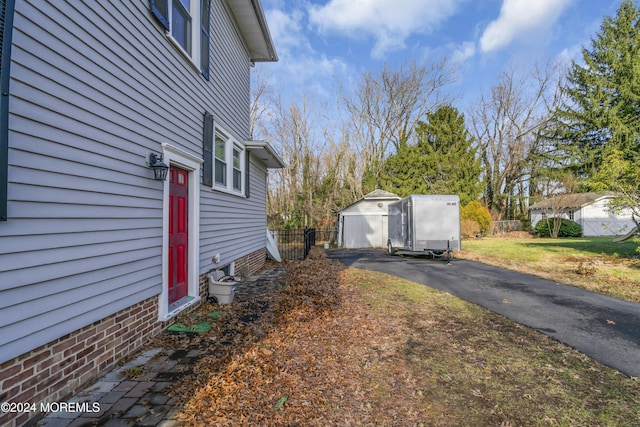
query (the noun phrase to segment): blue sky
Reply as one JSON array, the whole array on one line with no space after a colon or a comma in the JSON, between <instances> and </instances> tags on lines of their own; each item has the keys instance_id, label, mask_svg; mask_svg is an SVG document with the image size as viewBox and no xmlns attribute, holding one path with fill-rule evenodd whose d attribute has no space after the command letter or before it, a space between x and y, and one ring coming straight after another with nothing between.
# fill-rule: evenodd
<instances>
[{"instance_id":1,"label":"blue sky","mask_svg":"<svg viewBox=\"0 0 640 427\"><path fill-rule=\"evenodd\" d=\"M457 82L447 89L458 100L454 103L462 111L479 96L481 90L488 90L496 81L497 74L511 67L521 70L529 69L536 61L579 59L581 46L590 47L590 39L596 35L605 16L614 16L622 0L317 0L261 0L279 57L279 63L258 64L273 86L286 99L301 99L304 93L316 100L329 103L335 102L338 85L348 91L365 71L378 72L383 64L400 65L413 60L428 65L444 57L457 68Z\"/></svg>"}]
</instances>

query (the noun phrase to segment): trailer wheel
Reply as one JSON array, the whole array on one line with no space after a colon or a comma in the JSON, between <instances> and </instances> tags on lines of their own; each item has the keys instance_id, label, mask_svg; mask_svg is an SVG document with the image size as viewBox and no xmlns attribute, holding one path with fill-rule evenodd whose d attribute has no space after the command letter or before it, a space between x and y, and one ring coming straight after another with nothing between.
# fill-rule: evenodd
<instances>
[{"instance_id":1,"label":"trailer wheel","mask_svg":"<svg viewBox=\"0 0 640 427\"><path fill-rule=\"evenodd\" d=\"M395 255L395 249L392 245L391 241L389 240L388 239L387 246L387 251L388 255L392 256Z\"/></svg>"}]
</instances>

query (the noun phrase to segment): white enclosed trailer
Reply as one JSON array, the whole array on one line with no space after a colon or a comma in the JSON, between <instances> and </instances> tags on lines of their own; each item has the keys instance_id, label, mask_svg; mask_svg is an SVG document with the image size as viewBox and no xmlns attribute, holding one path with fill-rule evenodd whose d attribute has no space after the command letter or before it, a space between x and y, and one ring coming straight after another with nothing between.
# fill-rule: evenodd
<instances>
[{"instance_id":1,"label":"white enclosed trailer","mask_svg":"<svg viewBox=\"0 0 640 427\"><path fill-rule=\"evenodd\" d=\"M398 251L404 251L416 253L425 253L437 256L446 256L451 259L453 251L461 250L460 211L460 203L458 195L411 195L389 205L388 210L388 237L387 248L390 255L394 254Z\"/></svg>"}]
</instances>

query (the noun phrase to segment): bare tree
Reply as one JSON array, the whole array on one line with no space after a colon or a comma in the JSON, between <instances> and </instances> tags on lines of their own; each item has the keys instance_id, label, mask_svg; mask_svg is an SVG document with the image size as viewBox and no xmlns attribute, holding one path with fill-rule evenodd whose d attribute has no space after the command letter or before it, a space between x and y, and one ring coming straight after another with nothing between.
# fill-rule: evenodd
<instances>
[{"instance_id":1,"label":"bare tree","mask_svg":"<svg viewBox=\"0 0 640 427\"><path fill-rule=\"evenodd\" d=\"M324 167L322 184L317 193L322 201L322 208L324 213L323 224L329 224L335 222L336 211L354 202L363 196L362 187L362 177L364 169L357 152L353 148L349 124L340 118L326 121L324 133L326 139L327 149L321 155L321 163Z\"/></svg>"},{"instance_id":2,"label":"bare tree","mask_svg":"<svg viewBox=\"0 0 640 427\"><path fill-rule=\"evenodd\" d=\"M557 82L554 78L557 74L557 67L551 64L543 68L535 68L529 76L519 79L513 69L501 74L497 83L493 86L488 94L483 93L479 103L471 110L471 131L478 144L481 157L484 165L485 199L495 220L500 220L513 215L515 205L526 197L525 191L533 163L530 155L543 141L539 130L550 118L550 107L557 99ZM520 212L524 211L524 205L519 205Z\"/></svg>"},{"instance_id":3,"label":"bare tree","mask_svg":"<svg viewBox=\"0 0 640 427\"><path fill-rule=\"evenodd\" d=\"M274 89L268 82L268 75L265 74L264 68L258 67L252 73L252 84L250 108L250 131L249 135L250 139L254 139L259 128L264 133L268 123L270 113L272 113L276 102L276 97Z\"/></svg>"},{"instance_id":4,"label":"bare tree","mask_svg":"<svg viewBox=\"0 0 640 427\"><path fill-rule=\"evenodd\" d=\"M562 220L564 216L568 217L571 210L575 203L571 201L571 194L576 187L575 176L570 172L563 170L557 170L548 179L545 191L546 198L545 202L547 206L544 219L546 222L550 237L557 238L562 224Z\"/></svg>"},{"instance_id":5,"label":"bare tree","mask_svg":"<svg viewBox=\"0 0 640 427\"><path fill-rule=\"evenodd\" d=\"M299 103L292 103L286 107L279 101L274 115L271 119L271 139L277 142L281 154L286 164L286 168L274 171L273 177L268 206L270 215L280 215L282 223L294 226L313 225L319 208L315 198L315 192L322 178L323 172L320 154L324 151L324 139L321 135L318 120L319 116L315 107L305 94Z\"/></svg>"},{"instance_id":6,"label":"bare tree","mask_svg":"<svg viewBox=\"0 0 640 427\"><path fill-rule=\"evenodd\" d=\"M353 97L344 97L344 103L350 117L353 137L357 143L372 185L377 186L384 159L388 153L390 145L397 151L406 145L417 122L440 102L440 89L454 80L454 73L444 60L429 67L419 65L415 62L395 69L385 65L379 74L367 72L362 75L362 80L357 86Z\"/></svg>"},{"instance_id":7,"label":"bare tree","mask_svg":"<svg viewBox=\"0 0 640 427\"><path fill-rule=\"evenodd\" d=\"M269 226L273 228L311 226L331 227L335 221L335 211L362 197L361 184L362 164L353 148L351 131L347 123L340 114L340 108L331 109L317 103L305 93L300 100L286 104L275 96L264 73L256 73L252 86L251 115L251 136L268 139L284 160L286 168L270 170L267 191L267 210Z\"/></svg>"}]
</instances>

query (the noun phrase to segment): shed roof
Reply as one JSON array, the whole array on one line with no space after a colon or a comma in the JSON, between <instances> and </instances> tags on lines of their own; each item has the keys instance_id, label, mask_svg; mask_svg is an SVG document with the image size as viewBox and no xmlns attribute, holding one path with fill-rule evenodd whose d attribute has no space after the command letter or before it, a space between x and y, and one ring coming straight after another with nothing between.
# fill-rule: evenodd
<instances>
[{"instance_id":1,"label":"shed roof","mask_svg":"<svg viewBox=\"0 0 640 427\"><path fill-rule=\"evenodd\" d=\"M342 212L353 206L365 202L363 201L386 200L400 200L399 196L393 193L388 192L380 189L376 189L366 195L361 199L337 211Z\"/></svg>"},{"instance_id":2,"label":"shed roof","mask_svg":"<svg viewBox=\"0 0 640 427\"><path fill-rule=\"evenodd\" d=\"M363 199L367 200L374 199L399 199L401 198L397 195L380 189L377 189L373 191L364 196Z\"/></svg>"},{"instance_id":3,"label":"shed roof","mask_svg":"<svg viewBox=\"0 0 640 427\"><path fill-rule=\"evenodd\" d=\"M580 208L591 204L603 198L610 198L615 196L615 194L608 192L604 193L589 192L585 193L575 193L558 195L538 202L528 208L531 210L535 209L562 208Z\"/></svg>"}]
</instances>

